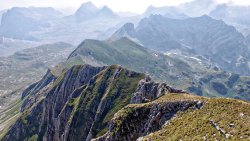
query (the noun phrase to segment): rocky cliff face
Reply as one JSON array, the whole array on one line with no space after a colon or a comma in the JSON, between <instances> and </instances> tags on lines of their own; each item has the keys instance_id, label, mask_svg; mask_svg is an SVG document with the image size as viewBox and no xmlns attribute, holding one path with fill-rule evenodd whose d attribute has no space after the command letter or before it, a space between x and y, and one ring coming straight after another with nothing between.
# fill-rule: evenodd
<instances>
[{"instance_id":1,"label":"rocky cliff face","mask_svg":"<svg viewBox=\"0 0 250 141\"><path fill-rule=\"evenodd\" d=\"M133 96L130 103L133 104L144 103L149 102L166 94L171 93L184 93L186 92L182 90L178 90L171 87L164 83L156 83L153 81L148 77L145 77L147 78L141 80L138 84L136 91Z\"/></svg>"},{"instance_id":2,"label":"rocky cliff face","mask_svg":"<svg viewBox=\"0 0 250 141\"><path fill-rule=\"evenodd\" d=\"M3 140L24 140L39 135L39 139L42 139L45 134L49 137L44 137L46 139L53 135L55 127L55 120L58 116L60 111L68 100L71 95L73 91L77 89L83 85L86 85L91 78L105 68L96 68L86 65L88 66L76 66L64 73L55 80L55 77L49 72L45 75L43 79L37 83L34 84L24 91L23 96L28 97L23 101L25 101L22 108L22 116L18 120L14 126L10 130L10 131ZM43 84L48 84L41 87L39 87ZM47 132L51 131L50 133L46 133Z\"/></svg>"},{"instance_id":3,"label":"rocky cliff face","mask_svg":"<svg viewBox=\"0 0 250 141\"><path fill-rule=\"evenodd\" d=\"M83 66L75 66L57 77L52 74L49 70L42 80L28 87L23 93L24 103L22 107L22 115L12 127L3 139L4 141L13 140L25 140L34 138L38 140L53 140L57 141L68 140L85 140L87 141L104 134L108 129L108 125L113 115L125 106L131 103L142 103L151 101L169 92L182 92L171 88L165 84L157 83L154 82L143 74L138 73L127 70L115 65L108 67L93 67L87 65Z\"/></svg>"},{"instance_id":4,"label":"rocky cliff face","mask_svg":"<svg viewBox=\"0 0 250 141\"><path fill-rule=\"evenodd\" d=\"M111 38L112 40L116 40L120 38L120 37L124 37L133 38L135 37L135 32L136 34L135 28L133 23L127 23L123 25L120 29L115 32Z\"/></svg>"},{"instance_id":5,"label":"rocky cliff face","mask_svg":"<svg viewBox=\"0 0 250 141\"><path fill-rule=\"evenodd\" d=\"M138 138L149 134L156 131L160 130L165 123L169 120L173 118L177 112L185 111L186 110L190 108L196 109L201 108L202 104L201 102L197 101L178 101L174 102L164 101L166 102L154 103L149 103L145 105L131 105L126 107L117 113L111 121L110 123L109 130L104 136L91 140L94 141L128 141L126 140L134 141L138 139Z\"/></svg>"},{"instance_id":6,"label":"rocky cliff face","mask_svg":"<svg viewBox=\"0 0 250 141\"><path fill-rule=\"evenodd\" d=\"M21 108L21 111L23 111L29 107L31 107L37 100L38 99L45 93L56 79L56 76L53 75L50 70L48 70L44 77L39 81L31 85L22 92L21 98L24 99L24 102Z\"/></svg>"}]
</instances>

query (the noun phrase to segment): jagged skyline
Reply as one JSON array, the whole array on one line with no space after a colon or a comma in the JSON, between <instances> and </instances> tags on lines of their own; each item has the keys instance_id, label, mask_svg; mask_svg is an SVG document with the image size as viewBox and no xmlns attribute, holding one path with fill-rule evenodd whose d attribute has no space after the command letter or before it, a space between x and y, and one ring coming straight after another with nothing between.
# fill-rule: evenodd
<instances>
[{"instance_id":1,"label":"jagged skyline","mask_svg":"<svg viewBox=\"0 0 250 141\"><path fill-rule=\"evenodd\" d=\"M0 6L0 10L8 9L12 7L28 7L32 6L37 7L53 7L58 9L65 13L72 13L83 3L90 1L94 4L99 7L106 5L116 12L128 12L137 13L139 14L144 12L148 6L152 5L153 6L159 7L164 6L176 6L186 2L194 1L192 0L177 0L173 1L167 0L149 0L145 1L139 0L125 0L127 1L121 0L78 0L70 1L53 0L11 0L13 1L0 0L1 5ZM250 1L242 0L215 0L219 3L231 3L239 5L250 5Z\"/></svg>"}]
</instances>

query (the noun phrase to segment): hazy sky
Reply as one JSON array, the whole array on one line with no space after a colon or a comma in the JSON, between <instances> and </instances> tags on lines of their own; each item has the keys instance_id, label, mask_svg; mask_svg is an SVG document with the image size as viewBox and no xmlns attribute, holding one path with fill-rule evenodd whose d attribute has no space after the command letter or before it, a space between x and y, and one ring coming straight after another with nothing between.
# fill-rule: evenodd
<instances>
[{"instance_id":1,"label":"hazy sky","mask_svg":"<svg viewBox=\"0 0 250 141\"><path fill-rule=\"evenodd\" d=\"M117 12L126 11L128 11L136 13L140 13L144 12L146 8L150 5L153 5L159 7L159 6L174 5L178 5L185 2L191 1L193 0L0 0L0 10L10 8L14 6L23 7L33 6L40 7L55 7L55 8L67 10L67 12L72 12L76 10L82 3L89 1L93 2L96 6L101 6L106 5L112 9ZM234 3L241 5L250 5L250 0L231 0ZM229 1L229 0L216 0L222 2Z\"/></svg>"}]
</instances>

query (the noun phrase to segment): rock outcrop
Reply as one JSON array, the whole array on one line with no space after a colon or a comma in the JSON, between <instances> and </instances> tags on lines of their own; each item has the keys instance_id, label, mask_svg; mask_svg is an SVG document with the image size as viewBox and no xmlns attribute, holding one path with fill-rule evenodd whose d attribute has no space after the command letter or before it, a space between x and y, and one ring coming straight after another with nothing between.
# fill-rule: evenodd
<instances>
[{"instance_id":1,"label":"rock outcrop","mask_svg":"<svg viewBox=\"0 0 250 141\"><path fill-rule=\"evenodd\" d=\"M22 99L24 99L24 102L21 108L21 111L25 111L23 110L25 109L32 106L33 102L34 104L35 102L41 95L36 94L39 93L44 93L48 87L49 86L53 83L56 78L57 77L53 75L50 70L48 70L44 77L39 81L31 85L24 90L21 96Z\"/></svg>"},{"instance_id":2,"label":"rock outcrop","mask_svg":"<svg viewBox=\"0 0 250 141\"><path fill-rule=\"evenodd\" d=\"M141 103L149 102L166 94L171 93L184 93L186 92L182 90L178 90L173 88L169 86L165 83L157 83L151 80L150 77L146 77L146 78L141 80L138 84L136 91L133 96L130 103L132 104Z\"/></svg>"},{"instance_id":3,"label":"rock outcrop","mask_svg":"<svg viewBox=\"0 0 250 141\"><path fill-rule=\"evenodd\" d=\"M165 123L169 120L173 118L177 112L185 111L186 110L190 108L197 109L201 108L202 103L198 101L166 101L162 102L154 102L146 104L136 105L130 105L124 108L116 114L110 123L109 130L106 134L101 137L91 140L94 141L125 141L129 140L130 141L134 141L141 137L149 134L156 131L160 130Z\"/></svg>"},{"instance_id":4,"label":"rock outcrop","mask_svg":"<svg viewBox=\"0 0 250 141\"><path fill-rule=\"evenodd\" d=\"M216 140L250 140L249 131L249 126L250 124L249 119L250 113L248 109L250 104L246 102L237 100L222 98L208 98L196 96L188 94L168 94L147 103L137 104L131 104L125 107L114 115L109 125L109 130L104 135L91 140L94 141L151 141L158 140L156 141L177 140L205 140L209 139Z\"/></svg>"}]
</instances>

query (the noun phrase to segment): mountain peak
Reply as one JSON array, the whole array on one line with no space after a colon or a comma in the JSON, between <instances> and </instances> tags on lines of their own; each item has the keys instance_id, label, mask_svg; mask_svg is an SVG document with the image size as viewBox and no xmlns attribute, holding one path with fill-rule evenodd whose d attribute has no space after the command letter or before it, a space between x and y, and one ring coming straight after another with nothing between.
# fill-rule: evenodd
<instances>
[{"instance_id":1,"label":"mountain peak","mask_svg":"<svg viewBox=\"0 0 250 141\"><path fill-rule=\"evenodd\" d=\"M81 8L77 8L79 9L74 13L77 15L88 14L94 12L96 12L98 9L93 3L89 1L89 2L84 3L79 7Z\"/></svg>"},{"instance_id":2,"label":"mountain peak","mask_svg":"<svg viewBox=\"0 0 250 141\"><path fill-rule=\"evenodd\" d=\"M105 6L100 9L98 8L90 2L88 2L83 4L82 4L80 8L76 11L74 15L76 16L79 21L87 20L95 18L104 18L102 17L110 18L114 18L118 17L109 7Z\"/></svg>"},{"instance_id":3,"label":"mountain peak","mask_svg":"<svg viewBox=\"0 0 250 141\"><path fill-rule=\"evenodd\" d=\"M155 7L151 5L152 6L149 6L146 10L143 15L148 17L149 16L152 14L155 14L164 15L164 16L176 19L183 19L188 17L187 15L183 14L184 13L177 8L178 7L171 6Z\"/></svg>"},{"instance_id":4,"label":"mountain peak","mask_svg":"<svg viewBox=\"0 0 250 141\"><path fill-rule=\"evenodd\" d=\"M213 19L211 17L206 14L203 15L199 18L209 19Z\"/></svg>"},{"instance_id":5,"label":"mountain peak","mask_svg":"<svg viewBox=\"0 0 250 141\"><path fill-rule=\"evenodd\" d=\"M110 14L113 14L114 13L109 7L105 5L106 6L102 7L103 8L99 11L102 12Z\"/></svg>"},{"instance_id":6,"label":"mountain peak","mask_svg":"<svg viewBox=\"0 0 250 141\"><path fill-rule=\"evenodd\" d=\"M146 11L149 11L156 8L152 5L151 5L149 6L148 7Z\"/></svg>"},{"instance_id":7,"label":"mountain peak","mask_svg":"<svg viewBox=\"0 0 250 141\"><path fill-rule=\"evenodd\" d=\"M83 3L80 8L85 8L98 9L90 0L89 2Z\"/></svg>"},{"instance_id":8,"label":"mountain peak","mask_svg":"<svg viewBox=\"0 0 250 141\"><path fill-rule=\"evenodd\" d=\"M119 39L123 37L128 37L130 38L134 36L135 32L135 28L133 23L127 23L125 24L118 30L112 35L111 39L114 40Z\"/></svg>"},{"instance_id":9,"label":"mountain peak","mask_svg":"<svg viewBox=\"0 0 250 141\"><path fill-rule=\"evenodd\" d=\"M109 7L105 6L101 8L97 14L99 17L113 18L117 18L119 16L115 14Z\"/></svg>"}]
</instances>

